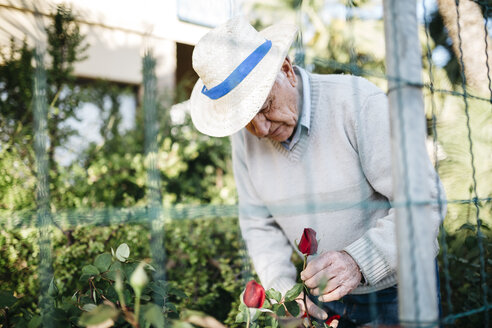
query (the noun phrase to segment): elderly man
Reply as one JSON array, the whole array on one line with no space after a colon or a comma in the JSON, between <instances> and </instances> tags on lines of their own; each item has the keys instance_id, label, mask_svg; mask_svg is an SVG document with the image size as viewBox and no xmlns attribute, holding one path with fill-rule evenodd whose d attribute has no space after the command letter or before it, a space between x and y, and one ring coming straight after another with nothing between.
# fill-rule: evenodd
<instances>
[{"instance_id":1,"label":"elderly man","mask_svg":"<svg viewBox=\"0 0 492 328\"><path fill-rule=\"evenodd\" d=\"M196 46L193 55L193 67L200 77L190 97L192 121L201 133L219 137L232 135L234 173L238 190L240 227L255 268L265 288L274 288L284 293L296 283L296 270L291 261L292 250L301 237L304 228L314 228L319 239L318 255L312 257L300 276L312 293L307 303L308 313L323 320L329 314L340 314L346 323L358 325L373 322L392 324L397 323L396 254L394 211L390 207L392 188L389 121L386 95L378 88L363 78L344 75L315 75L293 65L287 56L297 28L286 24L276 24L258 33L243 17L236 17L206 34ZM437 234L440 217L437 208L428 221L429 229ZM371 293L375 293L377 316L372 318L369 303ZM427 175L435 187L435 173L429 160ZM437 198L437 187L429 198ZM437 245L432 251L437 254Z\"/></svg>"}]
</instances>

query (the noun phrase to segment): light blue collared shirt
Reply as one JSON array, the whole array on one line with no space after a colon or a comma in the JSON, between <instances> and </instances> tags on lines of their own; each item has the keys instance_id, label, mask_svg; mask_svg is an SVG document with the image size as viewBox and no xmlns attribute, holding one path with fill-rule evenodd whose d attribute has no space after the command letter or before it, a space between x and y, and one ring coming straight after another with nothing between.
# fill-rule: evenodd
<instances>
[{"instance_id":1,"label":"light blue collared shirt","mask_svg":"<svg viewBox=\"0 0 492 328\"><path fill-rule=\"evenodd\" d=\"M310 87L308 77L305 71L301 68L294 66L294 70L297 76L301 78L302 88L302 99L300 111L301 111L301 115L299 120L297 124L296 130L293 136L285 141L281 143L287 150L291 151L300 139L302 130L304 127L309 135L310 124L311 106Z\"/></svg>"}]
</instances>

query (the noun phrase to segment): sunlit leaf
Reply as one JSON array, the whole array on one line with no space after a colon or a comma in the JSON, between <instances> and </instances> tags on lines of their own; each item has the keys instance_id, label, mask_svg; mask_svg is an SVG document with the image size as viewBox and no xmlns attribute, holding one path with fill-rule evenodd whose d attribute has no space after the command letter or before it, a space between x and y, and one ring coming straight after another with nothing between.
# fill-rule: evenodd
<instances>
[{"instance_id":1,"label":"sunlit leaf","mask_svg":"<svg viewBox=\"0 0 492 328\"><path fill-rule=\"evenodd\" d=\"M121 262L125 262L128 258L130 254L130 250L129 246L125 243L119 245L117 249L115 254L117 259Z\"/></svg>"},{"instance_id":2,"label":"sunlit leaf","mask_svg":"<svg viewBox=\"0 0 492 328\"><path fill-rule=\"evenodd\" d=\"M271 299L273 299L278 302L280 302L282 297L281 293L280 292L275 290L275 289L272 288L267 291L266 292L267 297Z\"/></svg>"},{"instance_id":3,"label":"sunlit leaf","mask_svg":"<svg viewBox=\"0 0 492 328\"><path fill-rule=\"evenodd\" d=\"M97 305L92 303L89 303L85 304L82 308L84 311L89 312L95 309L96 307L97 309Z\"/></svg>"}]
</instances>

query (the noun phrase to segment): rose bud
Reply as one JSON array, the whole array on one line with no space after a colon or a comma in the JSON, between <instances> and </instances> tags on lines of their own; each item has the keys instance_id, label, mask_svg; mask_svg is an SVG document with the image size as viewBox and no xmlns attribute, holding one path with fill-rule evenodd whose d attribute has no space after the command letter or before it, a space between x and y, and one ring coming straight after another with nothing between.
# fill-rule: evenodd
<instances>
[{"instance_id":1,"label":"rose bud","mask_svg":"<svg viewBox=\"0 0 492 328\"><path fill-rule=\"evenodd\" d=\"M147 284L149 280L147 275L144 269L145 265L144 261L139 263L139 264L132 274L130 278L130 284L136 292L136 290L142 291L143 289Z\"/></svg>"},{"instance_id":2,"label":"rose bud","mask_svg":"<svg viewBox=\"0 0 492 328\"><path fill-rule=\"evenodd\" d=\"M305 228L300 242L298 246L299 251L305 255L312 255L316 253L318 247L318 243L316 239L316 233L313 229L309 228Z\"/></svg>"},{"instance_id":3,"label":"rose bud","mask_svg":"<svg viewBox=\"0 0 492 328\"><path fill-rule=\"evenodd\" d=\"M247 283L245 291L243 296L243 300L245 305L250 308L261 308L263 305L265 298L265 291L262 285L258 284L256 281L252 280Z\"/></svg>"}]
</instances>

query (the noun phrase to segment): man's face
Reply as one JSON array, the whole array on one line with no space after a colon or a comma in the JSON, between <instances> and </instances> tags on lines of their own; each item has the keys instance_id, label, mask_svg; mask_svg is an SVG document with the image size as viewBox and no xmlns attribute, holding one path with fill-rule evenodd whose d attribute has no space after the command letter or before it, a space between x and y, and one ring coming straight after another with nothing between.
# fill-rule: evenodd
<instances>
[{"instance_id":1,"label":"man's face","mask_svg":"<svg viewBox=\"0 0 492 328\"><path fill-rule=\"evenodd\" d=\"M289 138L293 133L297 124L298 118L298 107L297 109L298 94L296 86L297 80L289 60L286 59L279 73L270 93L261 109L255 117L250 121L246 127L249 132L258 137L266 137L276 141L282 142Z\"/></svg>"}]
</instances>

